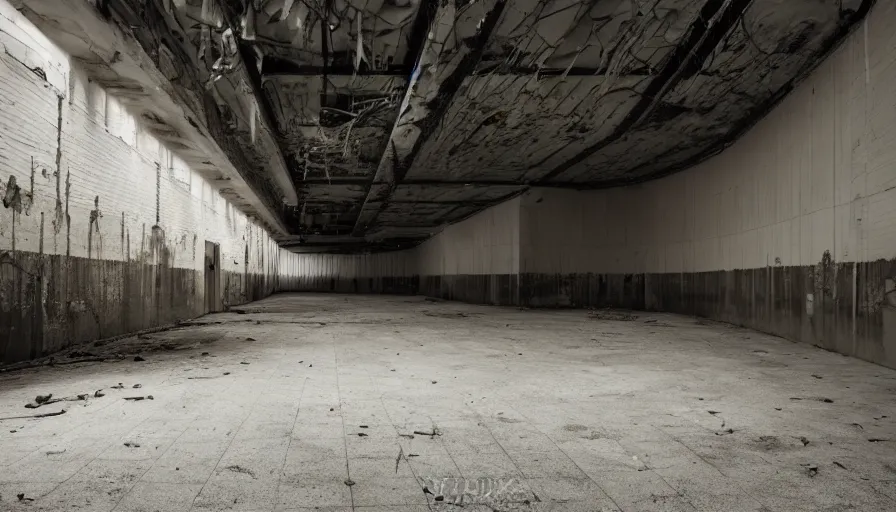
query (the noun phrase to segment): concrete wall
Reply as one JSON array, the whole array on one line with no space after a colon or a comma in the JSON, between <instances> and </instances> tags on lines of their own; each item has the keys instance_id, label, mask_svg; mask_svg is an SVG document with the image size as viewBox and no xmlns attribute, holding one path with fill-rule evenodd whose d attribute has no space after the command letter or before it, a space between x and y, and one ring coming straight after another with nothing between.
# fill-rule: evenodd
<instances>
[{"instance_id":1,"label":"concrete wall","mask_svg":"<svg viewBox=\"0 0 896 512\"><path fill-rule=\"evenodd\" d=\"M517 299L517 281L520 265L520 198L515 198L484 211L459 223L447 227L441 232L415 249L422 293L431 296L478 303L501 304L513 304Z\"/></svg>"},{"instance_id":2,"label":"concrete wall","mask_svg":"<svg viewBox=\"0 0 896 512\"><path fill-rule=\"evenodd\" d=\"M280 291L300 291L362 293L422 293L430 296L481 303L510 304L516 302L516 286L519 269L519 224L520 198L515 198L448 227L418 247L410 250L360 255L284 253L281 257Z\"/></svg>"},{"instance_id":3,"label":"concrete wall","mask_svg":"<svg viewBox=\"0 0 896 512\"><path fill-rule=\"evenodd\" d=\"M145 131L114 97L88 80L84 73L4 0L0 2L0 91L0 193L4 208L0 209L0 361L15 361L36 357L77 342L117 335L200 315L205 312L205 240L220 244L221 259L218 307L267 296L276 286L279 249L264 230L223 199L217 190Z\"/></svg>"},{"instance_id":4,"label":"concrete wall","mask_svg":"<svg viewBox=\"0 0 896 512\"><path fill-rule=\"evenodd\" d=\"M896 366L896 178L896 103L892 101L896 75L896 4L879 2L864 24L791 95L739 141L718 156L685 172L639 186L588 192L534 189L521 199L521 296L524 304L568 306L622 305L701 315L748 326L890 366Z\"/></svg>"},{"instance_id":5,"label":"concrete wall","mask_svg":"<svg viewBox=\"0 0 896 512\"><path fill-rule=\"evenodd\" d=\"M368 254L300 254L282 250L280 261L280 275L278 291L288 292L293 291L318 292L416 294L418 287L418 278L415 254L411 251L404 251Z\"/></svg>"}]
</instances>

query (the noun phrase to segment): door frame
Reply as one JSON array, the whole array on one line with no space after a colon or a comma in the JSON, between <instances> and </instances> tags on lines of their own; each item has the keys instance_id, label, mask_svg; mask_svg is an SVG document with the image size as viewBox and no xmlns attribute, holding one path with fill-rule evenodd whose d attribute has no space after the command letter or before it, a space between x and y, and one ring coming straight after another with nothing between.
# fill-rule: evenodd
<instances>
[{"instance_id":1,"label":"door frame","mask_svg":"<svg viewBox=\"0 0 896 512\"><path fill-rule=\"evenodd\" d=\"M205 240L204 265L203 263L204 273L205 305L205 313L219 312L223 310L223 302L221 294L221 265L220 244Z\"/></svg>"}]
</instances>

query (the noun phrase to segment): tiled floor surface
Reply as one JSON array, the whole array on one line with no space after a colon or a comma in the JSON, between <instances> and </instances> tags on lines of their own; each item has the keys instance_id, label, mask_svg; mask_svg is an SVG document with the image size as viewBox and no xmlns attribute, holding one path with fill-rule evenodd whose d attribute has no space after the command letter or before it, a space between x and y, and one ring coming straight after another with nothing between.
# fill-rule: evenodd
<instances>
[{"instance_id":1,"label":"tiled floor surface","mask_svg":"<svg viewBox=\"0 0 896 512\"><path fill-rule=\"evenodd\" d=\"M333 511L543 511L896 511L896 371L751 331L679 316L637 313L633 320L594 318L584 311L526 311L386 296L278 295L232 312L204 317L190 326L77 350L126 356L116 360L0 373L0 418L67 411L62 415L33 419L0 419L0 510L131 511L284 511L311 508ZM27 410L23 405L49 393L73 399Z\"/></svg>"}]
</instances>

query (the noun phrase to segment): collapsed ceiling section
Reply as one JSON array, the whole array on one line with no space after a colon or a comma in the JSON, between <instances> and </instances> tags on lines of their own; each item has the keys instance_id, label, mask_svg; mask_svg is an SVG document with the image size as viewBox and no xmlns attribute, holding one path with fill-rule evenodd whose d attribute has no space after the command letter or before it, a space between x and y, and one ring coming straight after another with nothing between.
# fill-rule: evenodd
<instances>
[{"instance_id":1,"label":"collapsed ceiling section","mask_svg":"<svg viewBox=\"0 0 896 512\"><path fill-rule=\"evenodd\" d=\"M296 206L282 205L281 215L293 233L280 242L297 250L362 250L400 248L417 243L440 228L537 185L588 188L623 185L658 177L693 165L731 143L764 114L824 57L871 8L871 0L123 0L100 5L134 4L128 15L132 24L164 25L181 46L174 52L154 52L162 70L170 59L188 60L199 69L191 82L172 72L172 82L186 88L185 96L217 104L221 134L242 149L233 164L261 173L282 161L299 195Z\"/></svg>"}]
</instances>

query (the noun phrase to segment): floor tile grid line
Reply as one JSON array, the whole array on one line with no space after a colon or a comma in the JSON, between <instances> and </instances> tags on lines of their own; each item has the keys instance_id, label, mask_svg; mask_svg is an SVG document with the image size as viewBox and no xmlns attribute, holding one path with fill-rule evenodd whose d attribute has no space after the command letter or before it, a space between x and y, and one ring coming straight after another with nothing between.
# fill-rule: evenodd
<instances>
[{"instance_id":1,"label":"floor tile grid line","mask_svg":"<svg viewBox=\"0 0 896 512\"><path fill-rule=\"evenodd\" d=\"M83 468L97 460L101 456L113 447L110 445L103 450L102 450L95 456L79 467L77 471L61 482L56 485L48 492L43 496L48 496L54 492L60 487L76 476ZM147 417L136 426L132 430L132 431L137 428L150 419L151 418ZM109 405L113 404L111 401Z\"/></svg>"},{"instance_id":2,"label":"floor tile grid line","mask_svg":"<svg viewBox=\"0 0 896 512\"><path fill-rule=\"evenodd\" d=\"M301 409L301 404L304 394L305 386L307 385L308 377L306 376L303 381L298 404L290 432L290 434L286 449L277 479L277 486L275 492L275 507L276 509L279 503L280 487L285 469L287 460L291 446L293 437L291 433L295 431L295 427L297 423Z\"/></svg>"},{"instance_id":3,"label":"floor tile grid line","mask_svg":"<svg viewBox=\"0 0 896 512\"><path fill-rule=\"evenodd\" d=\"M669 436L670 438L693 454L704 463L711 467L723 477L731 481L732 484L747 496L761 506L765 508L769 508L767 505L740 486L736 480L732 479L721 470L698 453L685 443L675 436ZM653 428L664 435L668 435L661 431L661 430L654 426Z\"/></svg>"},{"instance_id":4,"label":"floor tile grid line","mask_svg":"<svg viewBox=\"0 0 896 512\"><path fill-rule=\"evenodd\" d=\"M377 393L379 396L379 401L383 408L389 422L395 431L397 436L401 436L402 434L392 417L384 401L384 395L379 388L379 384L376 379L371 376L369 370L367 370L368 376L372 381ZM408 466L416 482L420 485L420 477L410 463L406 453L404 456L404 461ZM434 509L427 498L427 508L432 511ZM400 462L400 457L397 462Z\"/></svg>"},{"instance_id":5,"label":"floor tile grid line","mask_svg":"<svg viewBox=\"0 0 896 512\"><path fill-rule=\"evenodd\" d=\"M353 486L348 484L351 480L351 476L349 464L348 443L345 427L345 420L342 408L342 396L340 387L339 376L338 349L334 333L330 335L334 354L335 375L336 383L337 395L339 406L339 413L342 425L342 435L345 453L346 477L346 484L349 488L351 507L353 511L355 510L354 499Z\"/></svg>"},{"instance_id":6,"label":"floor tile grid line","mask_svg":"<svg viewBox=\"0 0 896 512\"><path fill-rule=\"evenodd\" d=\"M502 451L509 461L510 460L517 472L525 478L528 479L525 474L514 459L499 441L482 417L480 413L471 407L465 402L465 406L472 411L474 415L478 420L478 424L484 428L489 434L497 445ZM536 498L540 501L540 499L536 494Z\"/></svg>"},{"instance_id":7,"label":"floor tile grid line","mask_svg":"<svg viewBox=\"0 0 896 512\"><path fill-rule=\"evenodd\" d=\"M156 457L143 473L136 479L134 481L122 495L120 499L116 503L112 510L114 512L130 492L150 470L154 467L158 460L162 458L171 448L189 429L189 426L176 437L174 441L167 446L158 457ZM196 421L195 417L190 424Z\"/></svg>"},{"instance_id":8,"label":"floor tile grid line","mask_svg":"<svg viewBox=\"0 0 896 512\"><path fill-rule=\"evenodd\" d=\"M258 406L258 402L256 401L246 414L225 448L219 457L214 467L200 489L194 497L189 509L191 512L195 507L196 499L200 496L210 480L213 477L225 455L232 445L242 427L252 415L254 411ZM270 373L267 379L269 381L272 379L277 370L276 366ZM232 388L238 385L238 382L234 382L228 389Z\"/></svg>"},{"instance_id":9,"label":"floor tile grid line","mask_svg":"<svg viewBox=\"0 0 896 512\"><path fill-rule=\"evenodd\" d=\"M617 508L622 509L612 496L596 481L573 460L566 451L561 448L552 437L540 429L525 415L516 409L512 409L522 417L540 433L550 440L552 444L584 474L612 501ZM666 479L651 468L647 467L647 470L662 480L666 486L680 497L684 498L680 491L669 483ZM614 440L617 445L625 451L627 451L621 444ZM696 511L696 506L688 501L687 504L691 506ZM655 429L656 427L651 427Z\"/></svg>"},{"instance_id":10,"label":"floor tile grid line","mask_svg":"<svg viewBox=\"0 0 896 512\"><path fill-rule=\"evenodd\" d=\"M17 464L19 462L32 455L41 451L41 448L37 448L32 451L27 453L19 459L13 464ZM77 471L73 475L58 484L46 494L54 492L57 488L67 482L71 478L77 474ZM79 423L72 429L72 433L76 432L89 421L86 419ZM78 471L98 458L106 450L102 450L97 456L90 460L83 466ZM116 402L111 401L96 410L99 411L111 406ZM147 418L142 421L146 421L150 418ZM19 482L22 483L29 483L27 482Z\"/></svg>"}]
</instances>

